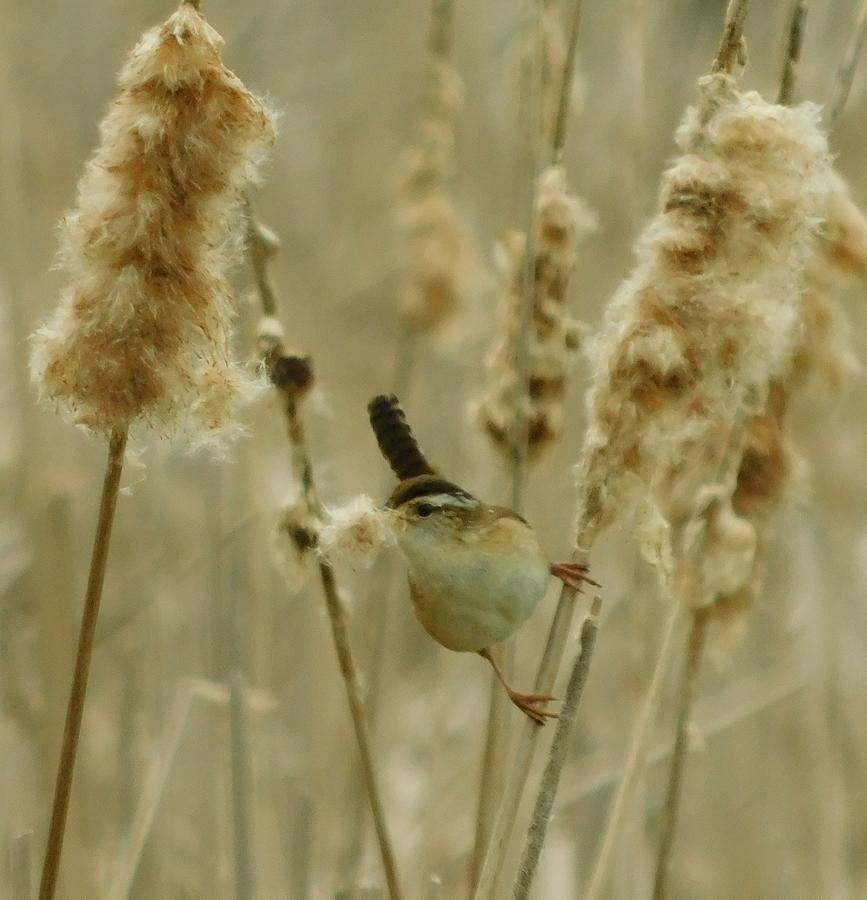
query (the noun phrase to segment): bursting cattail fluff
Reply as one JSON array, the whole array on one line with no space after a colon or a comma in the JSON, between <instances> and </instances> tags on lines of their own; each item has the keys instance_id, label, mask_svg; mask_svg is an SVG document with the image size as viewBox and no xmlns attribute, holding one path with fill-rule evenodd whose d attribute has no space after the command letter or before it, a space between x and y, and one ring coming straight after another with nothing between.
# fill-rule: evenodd
<instances>
[{"instance_id":1,"label":"bursting cattail fluff","mask_svg":"<svg viewBox=\"0 0 867 900\"><path fill-rule=\"evenodd\" d=\"M688 112L676 138L682 153L664 175L660 211L639 240L637 268L611 301L601 333L590 353L595 378L588 396L590 426L579 468L579 545L588 547L598 529L647 499L659 504L655 491L661 476L711 438L738 430L747 418L764 410L770 384L787 370L794 348L804 274L826 207L831 174L829 157L816 106L784 107L770 104L754 93L739 93L729 75L717 74L701 79L701 103ZM717 482L716 473L710 472L704 483Z\"/></svg>"},{"instance_id":2,"label":"bursting cattail fluff","mask_svg":"<svg viewBox=\"0 0 867 900\"><path fill-rule=\"evenodd\" d=\"M225 274L241 229L237 214L241 188L254 178L274 135L270 113L221 62L222 38L187 1L163 24L145 33L119 74L120 90L101 126L101 141L78 186L78 207L63 221L60 261L69 283L51 320L35 334L31 369L44 394L72 419L101 432L142 421L168 434L182 424L194 432L216 432L230 425L238 402L253 384L231 357L228 332L233 313L233 296Z\"/></svg>"},{"instance_id":3,"label":"bursting cattail fluff","mask_svg":"<svg viewBox=\"0 0 867 900\"><path fill-rule=\"evenodd\" d=\"M327 556L344 560L354 568L369 569L374 563L382 550L395 544L394 517L390 510L376 506L370 497L361 494L342 506L326 510L326 519L320 531L320 550Z\"/></svg>"},{"instance_id":4,"label":"bursting cattail fluff","mask_svg":"<svg viewBox=\"0 0 867 900\"><path fill-rule=\"evenodd\" d=\"M568 373L582 337L584 327L569 315L568 302L569 280L575 265L577 243L596 226L595 216L581 200L568 191L564 172L558 164L544 169L539 179L536 208L533 294L528 333L527 396L523 399L529 452L533 457L559 437L563 426L563 405ZM499 449L508 454L516 441L515 406L519 387L516 361L521 337L524 237L513 230L505 236L499 248L503 287L499 328L501 336L491 351L487 364L489 386L478 410L480 425Z\"/></svg>"},{"instance_id":5,"label":"bursting cattail fluff","mask_svg":"<svg viewBox=\"0 0 867 900\"><path fill-rule=\"evenodd\" d=\"M763 409L745 422L739 466L731 500L733 511L754 528L757 541L753 570L738 589L721 593L715 605L715 618L731 622L748 610L763 581L766 553L774 518L783 507L806 467L790 436L787 419L789 406L808 390L821 397L838 392L845 378L860 369L859 364L849 346L847 325L841 305L833 294L837 285L863 280L867 267L867 219L852 199L845 181L835 171L832 175L825 220L805 274L805 288L800 305L800 326L788 370L770 384Z\"/></svg>"}]
</instances>

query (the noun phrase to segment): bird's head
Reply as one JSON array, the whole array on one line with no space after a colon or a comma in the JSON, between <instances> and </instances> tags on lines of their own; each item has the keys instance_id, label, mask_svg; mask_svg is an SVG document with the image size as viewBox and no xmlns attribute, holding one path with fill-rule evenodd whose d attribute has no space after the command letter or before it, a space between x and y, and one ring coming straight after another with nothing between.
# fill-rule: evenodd
<instances>
[{"instance_id":1,"label":"bird's head","mask_svg":"<svg viewBox=\"0 0 867 900\"><path fill-rule=\"evenodd\" d=\"M438 541L459 539L484 508L479 500L455 484L434 475L420 475L400 482L389 499L386 506L395 512L395 529L399 544L409 553L415 546L420 549Z\"/></svg>"}]
</instances>

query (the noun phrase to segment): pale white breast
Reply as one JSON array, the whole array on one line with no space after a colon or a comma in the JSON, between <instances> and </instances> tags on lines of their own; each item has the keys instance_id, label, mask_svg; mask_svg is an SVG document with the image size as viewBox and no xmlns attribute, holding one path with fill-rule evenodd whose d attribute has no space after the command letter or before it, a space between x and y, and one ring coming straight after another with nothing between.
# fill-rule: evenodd
<instances>
[{"instance_id":1,"label":"pale white breast","mask_svg":"<svg viewBox=\"0 0 867 900\"><path fill-rule=\"evenodd\" d=\"M416 613L423 626L439 643L454 651L478 651L508 638L530 615L545 592L550 577L548 563L531 529L520 520L504 519L497 523L501 540L490 540L490 534L480 536L480 540L446 544L422 532L399 538L399 544L410 565L410 587Z\"/></svg>"}]
</instances>

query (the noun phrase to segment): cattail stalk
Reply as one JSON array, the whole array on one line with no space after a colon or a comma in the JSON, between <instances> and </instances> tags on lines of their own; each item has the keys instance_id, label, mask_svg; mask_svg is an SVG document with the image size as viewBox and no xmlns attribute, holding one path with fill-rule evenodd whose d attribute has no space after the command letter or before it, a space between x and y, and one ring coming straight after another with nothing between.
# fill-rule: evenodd
<instances>
[{"instance_id":1,"label":"cattail stalk","mask_svg":"<svg viewBox=\"0 0 867 900\"><path fill-rule=\"evenodd\" d=\"M474 900L484 900L498 896L496 892L497 884L507 853L517 814L532 764L539 735L540 726L528 719L522 729L507 782L503 788L501 800L479 878L473 894ZM565 650L578 592L564 584L562 588L535 680L533 691L537 693L550 694ZM581 564L586 562L586 555L576 549L570 561Z\"/></svg>"},{"instance_id":2,"label":"cattail stalk","mask_svg":"<svg viewBox=\"0 0 867 900\"><path fill-rule=\"evenodd\" d=\"M208 437L231 426L237 401L254 386L232 359L227 345L233 302L226 275L241 188L254 177L274 134L269 112L221 62L222 39L198 12L196 3L184 2L166 22L144 34L120 73L120 91L101 126L101 141L79 184L77 209L63 222L61 261L69 282L51 319L33 336L32 373L42 392L70 419L108 438L109 452L62 744L39 899L51 900L55 892L111 531L129 428L141 422L169 433L186 424L192 437Z\"/></svg>"},{"instance_id":3,"label":"cattail stalk","mask_svg":"<svg viewBox=\"0 0 867 900\"><path fill-rule=\"evenodd\" d=\"M111 435L86 591L71 688L67 709L61 751L52 804L52 812L39 892L39 900L51 900L55 896L65 829L78 746L96 628L128 433L126 429L116 429Z\"/></svg>"},{"instance_id":4,"label":"cattail stalk","mask_svg":"<svg viewBox=\"0 0 867 900\"><path fill-rule=\"evenodd\" d=\"M269 272L265 271L273 254L273 246L269 249L256 246L267 232L254 219L252 209L248 204L248 213L251 217L249 233L251 244L250 258L267 322L260 330L266 340L260 340L260 347L264 352L264 363L273 382L280 392L291 452L291 465L307 508L320 520L324 511L317 491L301 413L303 396L312 384L312 371L309 359L286 353L278 325L273 317L274 291ZM367 792L390 900L399 900L403 895L400 887L397 866L380 791L378 773L369 732L361 685L349 637L347 616L333 568L327 557L320 552L317 565L341 676L344 684L359 755L363 780ZM261 285L271 286L266 295L261 293Z\"/></svg>"},{"instance_id":5,"label":"cattail stalk","mask_svg":"<svg viewBox=\"0 0 867 900\"><path fill-rule=\"evenodd\" d=\"M503 249L510 256L505 273L507 294L506 333L489 363L497 381L479 409L481 423L494 442L509 454L512 509L522 512L528 460L558 435L562 416L559 411L565 386L565 369L569 350L577 347L577 329L564 314L568 281L574 261L574 245L581 230L592 228L592 215L567 191L560 161L565 142L577 53L581 0L576 0L557 94L556 115L550 126L550 146L540 147L539 137L547 104L544 80L546 69L545 46L557 37L545 31L558 23L550 18L556 9L536 6L535 37L529 80L529 148L530 172L526 237L522 242L517 235ZM477 882L489 842L503 753L506 700L496 680L492 677L490 702L470 882ZM512 666L513 647L506 645L503 666L507 674ZM538 171L543 151L553 163L540 177Z\"/></svg>"},{"instance_id":6,"label":"cattail stalk","mask_svg":"<svg viewBox=\"0 0 867 900\"><path fill-rule=\"evenodd\" d=\"M10 838L8 847L10 886L11 893L10 900L31 900L32 895L31 882L31 868L32 832L24 832Z\"/></svg>"},{"instance_id":7,"label":"cattail stalk","mask_svg":"<svg viewBox=\"0 0 867 900\"><path fill-rule=\"evenodd\" d=\"M609 874L614 851L621 832L624 817L646 762L663 688L675 656L677 648L677 640L686 613L681 603L676 601L672 605L663 635L652 676L642 706L631 735L627 759L614 797L609 808L605 827L593 866L584 900L599 900L603 895Z\"/></svg>"},{"instance_id":8,"label":"cattail stalk","mask_svg":"<svg viewBox=\"0 0 867 900\"><path fill-rule=\"evenodd\" d=\"M569 742L577 711L589 673L598 627L598 617L601 610L601 597L596 597L582 626L580 640L580 651L574 663L557 723L557 727L540 784L526 839L513 894L515 900L527 900L542 851L563 767L566 761Z\"/></svg>"},{"instance_id":9,"label":"cattail stalk","mask_svg":"<svg viewBox=\"0 0 867 900\"><path fill-rule=\"evenodd\" d=\"M532 311L534 274L533 270L540 124L542 117L544 54L543 22L546 11L539 5L535 7L531 63L528 74L528 157L530 170L528 182L528 234L521 263L517 331L512 360L515 383L511 413L513 427L511 435L502 435L508 447L510 467L510 505L519 514L523 509L526 466L529 452L529 434L524 399L527 392L529 344ZM481 768L474 843L469 876L471 889L478 885L495 818L507 738L506 729L507 701L496 676L491 674L489 689L489 705ZM507 678L511 676L514 663L514 647L510 641L503 648L501 667Z\"/></svg>"},{"instance_id":10,"label":"cattail stalk","mask_svg":"<svg viewBox=\"0 0 867 900\"><path fill-rule=\"evenodd\" d=\"M848 98L864 41L867 31L867 0L864 0L859 8L852 31L850 41L845 51L834 81L831 97L828 106L828 123L829 129L833 128L837 123Z\"/></svg>"},{"instance_id":11,"label":"cattail stalk","mask_svg":"<svg viewBox=\"0 0 867 900\"><path fill-rule=\"evenodd\" d=\"M654 900L665 900L669 895L669 885L668 881L670 861L682 789L684 768L689 741L692 706L697 692L697 685L709 620L712 613L712 607L704 607L693 611L686 655L686 663L682 677L679 693L675 744L672 755L658 843L653 893Z\"/></svg>"}]
</instances>

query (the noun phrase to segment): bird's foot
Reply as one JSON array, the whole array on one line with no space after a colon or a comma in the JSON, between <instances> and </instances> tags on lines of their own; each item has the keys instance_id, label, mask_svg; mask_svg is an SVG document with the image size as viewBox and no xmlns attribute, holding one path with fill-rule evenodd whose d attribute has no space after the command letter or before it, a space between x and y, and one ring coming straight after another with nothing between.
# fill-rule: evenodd
<instances>
[{"instance_id":1,"label":"bird's foot","mask_svg":"<svg viewBox=\"0 0 867 900\"><path fill-rule=\"evenodd\" d=\"M563 581L569 587L580 591L582 584L586 583L598 587L602 587L597 582L589 577L588 573L589 569L586 565L571 563L559 563L550 565L550 570L551 574Z\"/></svg>"},{"instance_id":2,"label":"bird's foot","mask_svg":"<svg viewBox=\"0 0 867 900\"><path fill-rule=\"evenodd\" d=\"M558 718L558 714L545 709L545 705L556 698L548 694L523 693L509 689L508 693L512 702L531 719L540 725L544 725L547 718Z\"/></svg>"}]
</instances>

